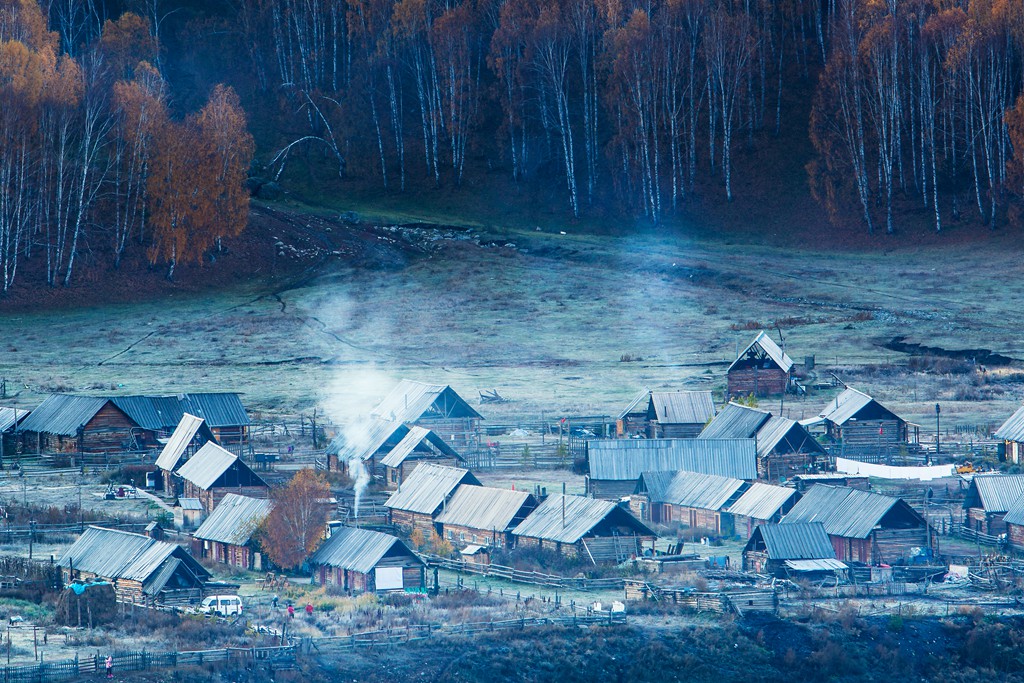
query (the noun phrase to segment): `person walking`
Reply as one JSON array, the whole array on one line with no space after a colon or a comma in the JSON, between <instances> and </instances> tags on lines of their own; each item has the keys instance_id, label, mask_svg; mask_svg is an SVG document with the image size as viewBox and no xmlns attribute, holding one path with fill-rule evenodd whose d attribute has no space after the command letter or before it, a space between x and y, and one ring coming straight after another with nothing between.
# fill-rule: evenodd
<instances>
[{"instance_id":1,"label":"person walking","mask_svg":"<svg viewBox=\"0 0 1024 683\"><path fill-rule=\"evenodd\" d=\"M289 618L293 619L295 614L295 610L292 604L287 605L287 610Z\"/></svg>"},{"instance_id":2,"label":"person walking","mask_svg":"<svg viewBox=\"0 0 1024 683\"><path fill-rule=\"evenodd\" d=\"M272 606L275 611L278 608L279 596L275 593L272 597Z\"/></svg>"},{"instance_id":3,"label":"person walking","mask_svg":"<svg viewBox=\"0 0 1024 683\"><path fill-rule=\"evenodd\" d=\"M113 660L111 655L108 655L105 661L106 676L109 680L113 678Z\"/></svg>"},{"instance_id":4,"label":"person walking","mask_svg":"<svg viewBox=\"0 0 1024 683\"><path fill-rule=\"evenodd\" d=\"M307 602L307 605L305 606L305 610L309 618L312 618L314 610L313 606L311 602Z\"/></svg>"}]
</instances>

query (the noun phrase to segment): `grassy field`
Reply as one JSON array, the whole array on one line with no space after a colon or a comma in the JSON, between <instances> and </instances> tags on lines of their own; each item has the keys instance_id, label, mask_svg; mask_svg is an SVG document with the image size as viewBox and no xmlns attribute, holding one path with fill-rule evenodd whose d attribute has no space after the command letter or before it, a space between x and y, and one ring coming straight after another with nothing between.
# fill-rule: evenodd
<instances>
[{"instance_id":1,"label":"grassy field","mask_svg":"<svg viewBox=\"0 0 1024 683\"><path fill-rule=\"evenodd\" d=\"M181 293L144 302L55 311L3 313L0 345L0 376L8 378L8 403L30 408L48 391L173 392L191 390L240 390L256 412L293 414L321 408L337 421L366 410L401 377L448 384L475 401L478 390L495 388L511 402L484 410L493 420L573 414L611 415L642 386L724 389L726 365L761 326L781 327L789 353L799 361L814 354L820 378L831 370L923 421L940 400L947 420L999 422L1019 400L1020 384L987 374L985 391L964 392L977 378L950 374L894 372L873 366L907 358L882 346L895 336L945 349L985 348L1024 359L1014 304L1024 293L1013 236L994 233L953 246L905 241L886 249L834 249L825 244L766 246L756 235L728 240L677 229L624 236L478 227L479 240L437 241L430 256L366 268L335 257L319 267L315 276L276 293L256 285L203 293ZM816 414L826 396L786 403L786 411L794 417ZM379 231L376 238L387 242L391 233Z\"/></svg>"}]
</instances>

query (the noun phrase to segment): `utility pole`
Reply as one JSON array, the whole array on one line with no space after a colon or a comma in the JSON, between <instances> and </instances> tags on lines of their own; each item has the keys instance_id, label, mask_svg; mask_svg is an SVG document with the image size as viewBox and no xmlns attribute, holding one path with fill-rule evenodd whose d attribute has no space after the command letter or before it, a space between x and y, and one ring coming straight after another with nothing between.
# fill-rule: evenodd
<instances>
[{"instance_id":1,"label":"utility pole","mask_svg":"<svg viewBox=\"0 0 1024 683\"><path fill-rule=\"evenodd\" d=\"M936 402L935 406L936 426L936 454L937 456L940 452L940 404Z\"/></svg>"}]
</instances>

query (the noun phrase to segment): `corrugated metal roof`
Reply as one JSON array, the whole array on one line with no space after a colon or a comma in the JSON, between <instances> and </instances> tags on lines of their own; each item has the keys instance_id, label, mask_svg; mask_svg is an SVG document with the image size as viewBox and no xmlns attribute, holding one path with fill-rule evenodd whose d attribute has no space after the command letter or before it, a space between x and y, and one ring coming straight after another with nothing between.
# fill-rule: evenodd
<instances>
[{"instance_id":1,"label":"corrugated metal roof","mask_svg":"<svg viewBox=\"0 0 1024 683\"><path fill-rule=\"evenodd\" d=\"M227 392L217 393L191 393L180 396L182 409L192 414L203 418L207 425L213 428L244 426L250 425L250 419L238 393Z\"/></svg>"},{"instance_id":2,"label":"corrugated metal roof","mask_svg":"<svg viewBox=\"0 0 1024 683\"><path fill-rule=\"evenodd\" d=\"M424 450L439 453L465 461L464 459L439 436L431 430L416 426L413 426L401 441L381 460L381 464L388 467L398 467L416 450ZM423 448L417 448L424 444Z\"/></svg>"},{"instance_id":3,"label":"corrugated metal roof","mask_svg":"<svg viewBox=\"0 0 1024 683\"><path fill-rule=\"evenodd\" d=\"M803 452L816 452L823 453L824 449L818 441L799 423L788 418L772 416L761 426L756 435L758 456L765 457L772 453L781 442L788 437L790 442L794 444L794 449Z\"/></svg>"},{"instance_id":4,"label":"corrugated metal roof","mask_svg":"<svg viewBox=\"0 0 1024 683\"><path fill-rule=\"evenodd\" d=\"M646 414L649 409L651 390L645 387L630 402L623 411L619 414L617 419L623 419L632 414Z\"/></svg>"},{"instance_id":5,"label":"corrugated metal roof","mask_svg":"<svg viewBox=\"0 0 1024 683\"><path fill-rule=\"evenodd\" d=\"M814 560L785 560L786 567L794 571L802 572L825 571L839 571L848 569L846 564L833 558L826 558Z\"/></svg>"},{"instance_id":6,"label":"corrugated metal roof","mask_svg":"<svg viewBox=\"0 0 1024 683\"><path fill-rule=\"evenodd\" d=\"M651 403L654 409L656 418L660 424L704 424L716 414L711 390L705 391L687 391L651 392Z\"/></svg>"},{"instance_id":7,"label":"corrugated metal roof","mask_svg":"<svg viewBox=\"0 0 1024 683\"><path fill-rule=\"evenodd\" d=\"M196 498L178 498L178 504L183 510L202 511L203 509L200 499Z\"/></svg>"},{"instance_id":8,"label":"corrugated metal roof","mask_svg":"<svg viewBox=\"0 0 1024 683\"><path fill-rule=\"evenodd\" d=\"M655 493L647 489L652 503L668 504L716 511L721 510L746 483L742 480L714 475L682 471L674 473L667 486ZM642 476L647 481L646 472Z\"/></svg>"},{"instance_id":9,"label":"corrugated metal roof","mask_svg":"<svg viewBox=\"0 0 1024 683\"><path fill-rule=\"evenodd\" d=\"M908 505L897 498L851 488L817 484L812 486L782 520L782 524L819 521L823 523L828 534L848 538L867 538L871 532L891 509L901 503L913 512Z\"/></svg>"},{"instance_id":10,"label":"corrugated metal roof","mask_svg":"<svg viewBox=\"0 0 1024 683\"><path fill-rule=\"evenodd\" d=\"M864 408L874 401L870 396L853 388L847 388L827 405L823 409L819 416L823 419L838 425L842 425Z\"/></svg>"},{"instance_id":11,"label":"corrugated metal roof","mask_svg":"<svg viewBox=\"0 0 1024 683\"><path fill-rule=\"evenodd\" d=\"M691 471L743 479L757 479L755 443L753 439L609 439L587 441L589 476L594 480L636 480L643 471Z\"/></svg>"},{"instance_id":12,"label":"corrugated metal roof","mask_svg":"<svg viewBox=\"0 0 1024 683\"><path fill-rule=\"evenodd\" d=\"M736 502L729 506L727 513L759 520L767 520L777 513L790 499L798 494L794 489L754 482L740 497Z\"/></svg>"},{"instance_id":13,"label":"corrugated metal roof","mask_svg":"<svg viewBox=\"0 0 1024 683\"><path fill-rule=\"evenodd\" d=\"M770 412L749 407L730 402L714 417L697 438L705 439L710 438L753 438L761 426L772 417Z\"/></svg>"},{"instance_id":14,"label":"corrugated metal roof","mask_svg":"<svg viewBox=\"0 0 1024 683\"><path fill-rule=\"evenodd\" d=\"M444 511L434 520L438 523L484 530L504 532L509 529L515 518L526 505L530 509L536 506L536 501L531 494L526 492L478 486L460 486L445 506Z\"/></svg>"},{"instance_id":15,"label":"corrugated metal roof","mask_svg":"<svg viewBox=\"0 0 1024 683\"><path fill-rule=\"evenodd\" d=\"M182 455L197 433L204 422L202 418L186 413L182 417L174 431L162 450L155 463L158 468L172 472L177 466Z\"/></svg>"},{"instance_id":16,"label":"corrugated metal roof","mask_svg":"<svg viewBox=\"0 0 1024 683\"><path fill-rule=\"evenodd\" d=\"M766 332L760 331L754 339L738 356L729 367L727 371L731 371L736 364L748 354L755 346L760 348L777 365L781 368L783 372L789 372L793 365L792 359L768 336Z\"/></svg>"},{"instance_id":17,"label":"corrugated metal roof","mask_svg":"<svg viewBox=\"0 0 1024 683\"><path fill-rule=\"evenodd\" d=\"M144 582L152 578L166 560L173 555L187 564L190 571L199 577L208 577L209 573L193 559L178 545L155 540L143 535L100 527L90 526L60 557L57 564L62 567L72 566L77 570L93 573L104 578L129 579Z\"/></svg>"},{"instance_id":18,"label":"corrugated metal roof","mask_svg":"<svg viewBox=\"0 0 1024 683\"><path fill-rule=\"evenodd\" d=\"M1008 511L1024 496L1024 474L994 474L990 475L974 475L964 501L964 508L980 506L990 513L996 513Z\"/></svg>"},{"instance_id":19,"label":"corrugated metal roof","mask_svg":"<svg viewBox=\"0 0 1024 683\"><path fill-rule=\"evenodd\" d=\"M77 396L66 394L51 394L22 422L21 429L28 432L47 433L65 436L77 436L78 429L87 423L108 403L109 399L89 396Z\"/></svg>"},{"instance_id":20,"label":"corrugated metal roof","mask_svg":"<svg viewBox=\"0 0 1024 683\"><path fill-rule=\"evenodd\" d=\"M513 535L565 543L576 543L607 517L614 514L625 524L629 525L640 534L653 536L657 535L625 510L610 501L571 495L565 496L557 494L550 496L543 502L521 523L512 531ZM564 522L563 519L563 499L564 501Z\"/></svg>"},{"instance_id":21,"label":"corrugated metal roof","mask_svg":"<svg viewBox=\"0 0 1024 683\"><path fill-rule=\"evenodd\" d=\"M29 410L6 407L0 407L0 433L4 432L15 426L15 419L20 424L29 414Z\"/></svg>"},{"instance_id":22,"label":"corrugated metal roof","mask_svg":"<svg viewBox=\"0 0 1024 683\"><path fill-rule=\"evenodd\" d=\"M332 442L327 449L328 454L337 454L340 460L347 462L355 458L365 461L369 459L388 442L396 442L404 438L409 433L410 425L372 417L362 419L346 427Z\"/></svg>"},{"instance_id":23,"label":"corrugated metal roof","mask_svg":"<svg viewBox=\"0 0 1024 683\"><path fill-rule=\"evenodd\" d=\"M480 485L479 480L466 469L437 465L430 462L418 465L401 485L399 490L392 494L384 506L396 510L432 515L442 506L460 484Z\"/></svg>"},{"instance_id":24,"label":"corrugated metal roof","mask_svg":"<svg viewBox=\"0 0 1024 683\"><path fill-rule=\"evenodd\" d=\"M240 546L245 545L259 526L266 519L273 507L273 502L266 499L258 499L235 494L227 494L193 534L195 538Z\"/></svg>"},{"instance_id":25,"label":"corrugated metal roof","mask_svg":"<svg viewBox=\"0 0 1024 683\"><path fill-rule=\"evenodd\" d=\"M434 385L408 380L402 380L381 402L370 414L376 417L393 422L414 422L426 416L453 417L472 417L481 418L480 414L474 409L448 385Z\"/></svg>"},{"instance_id":26,"label":"corrugated metal roof","mask_svg":"<svg viewBox=\"0 0 1024 683\"><path fill-rule=\"evenodd\" d=\"M675 475L677 471L647 471L642 473L638 478L634 493L646 493L650 500L660 500L664 499Z\"/></svg>"},{"instance_id":27,"label":"corrugated metal roof","mask_svg":"<svg viewBox=\"0 0 1024 683\"><path fill-rule=\"evenodd\" d=\"M252 471L247 465L234 455L213 442L208 442L177 470L176 474L191 482L201 489L208 489L230 468L237 463L238 468ZM253 472L252 477L262 482L261 478Z\"/></svg>"},{"instance_id":28,"label":"corrugated metal roof","mask_svg":"<svg viewBox=\"0 0 1024 683\"><path fill-rule=\"evenodd\" d=\"M1004 522L1008 524L1024 525L1024 496L1021 496L1007 511L1004 517Z\"/></svg>"},{"instance_id":29,"label":"corrugated metal roof","mask_svg":"<svg viewBox=\"0 0 1024 683\"><path fill-rule=\"evenodd\" d=\"M763 540L770 558L774 560L807 560L835 558L835 551L824 525L820 522L811 522L807 523L771 524L758 525L754 530L747 546L749 548L755 545L758 537Z\"/></svg>"},{"instance_id":30,"label":"corrugated metal roof","mask_svg":"<svg viewBox=\"0 0 1024 683\"><path fill-rule=\"evenodd\" d=\"M1007 441L1020 442L1024 442L1024 407L1021 407L997 429L993 436ZM2 417L0 417L0 431L2 431Z\"/></svg>"},{"instance_id":31,"label":"corrugated metal roof","mask_svg":"<svg viewBox=\"0 0 1024 683\"><path fill-rule=\"evenodd\" d=\"M407 555L422 565L422 560L397 537L370 530L341 526L334 529L331 535L309 559L311 565L326 565L366 574L372 571L376 565L394 548L393 554Z\"/></svg>"}]
</instances>

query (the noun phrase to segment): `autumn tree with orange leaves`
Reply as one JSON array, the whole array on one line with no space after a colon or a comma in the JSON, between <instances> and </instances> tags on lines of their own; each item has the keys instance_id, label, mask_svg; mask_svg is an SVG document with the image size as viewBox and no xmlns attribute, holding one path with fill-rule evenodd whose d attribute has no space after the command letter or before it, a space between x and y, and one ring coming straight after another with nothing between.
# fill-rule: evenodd
<instances>
[{"instance_id":1,"label":"autumn tree with orange leaves","mask_svg":"<svg viewBox=\"0 0 1024 683\"><path fill-rule=\"evenodd\" d=\"M330 488L326 480L312 469L306 468L299 471L285 487L272 491L273 509L264 522L259 531L260 544L270 559L277 565L286 569L295 569L317 548L323 537L328 511L327 501L330 497Z\"/></svg>"}]
</instances>

